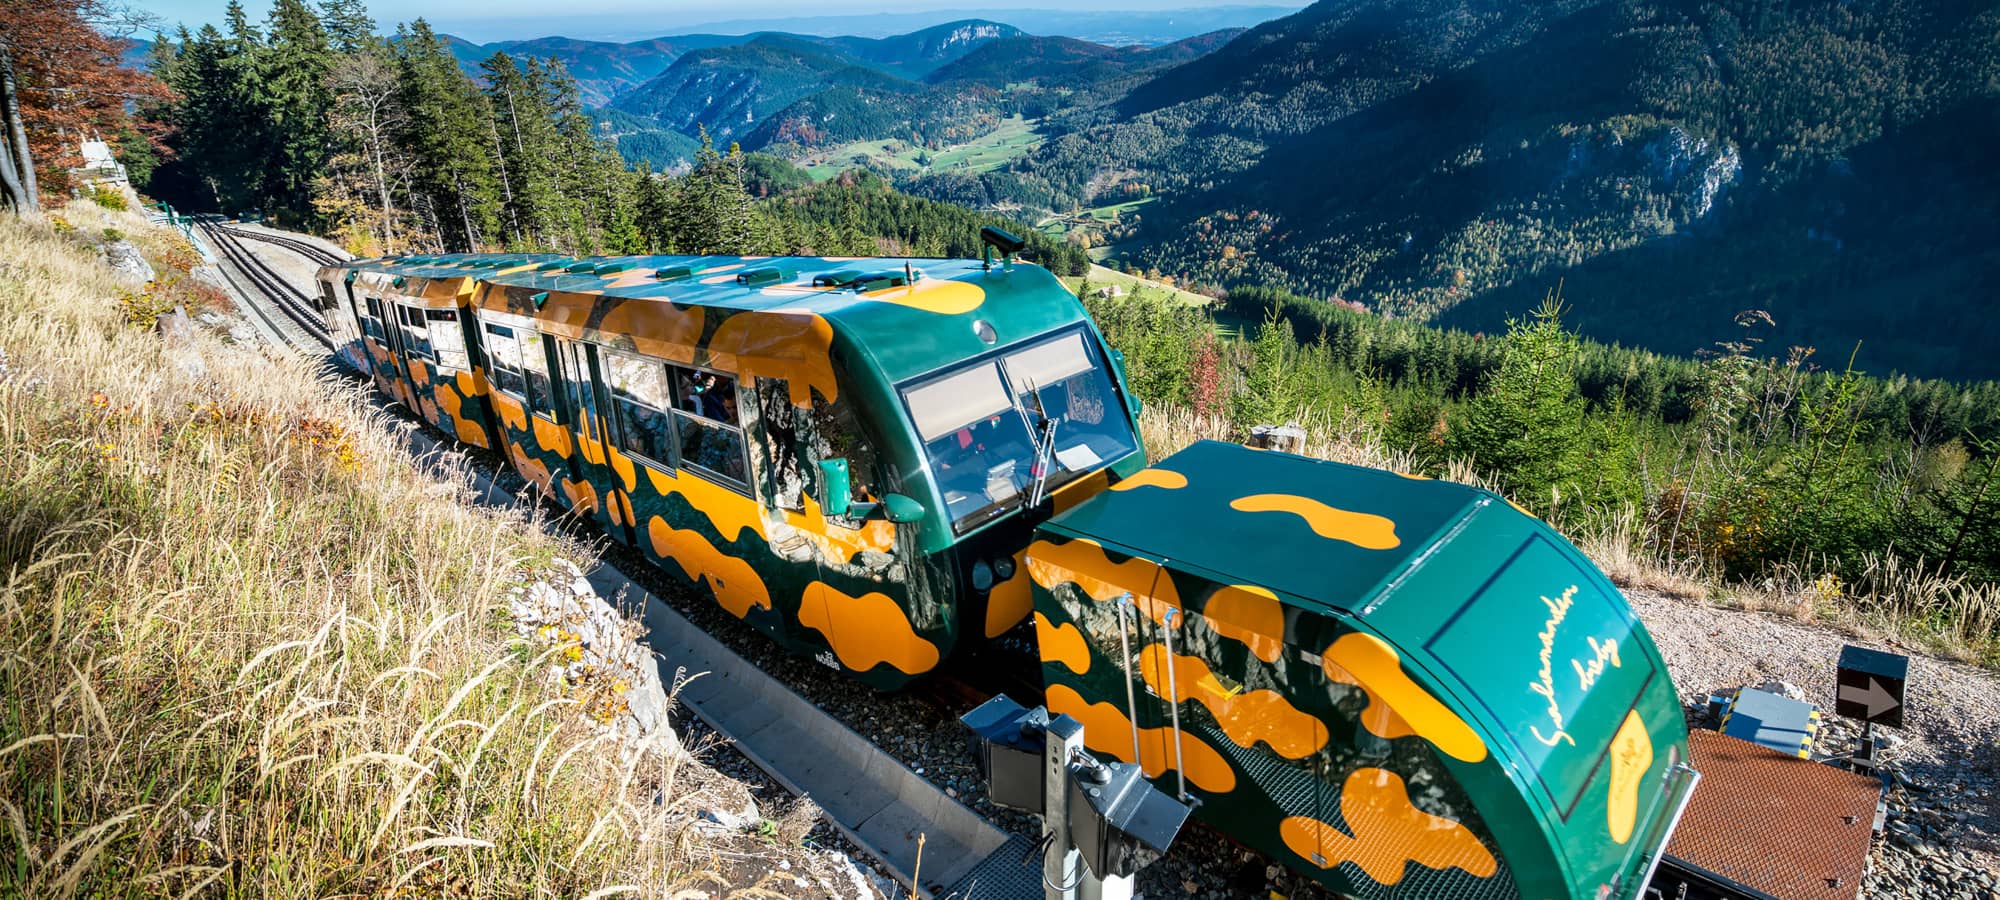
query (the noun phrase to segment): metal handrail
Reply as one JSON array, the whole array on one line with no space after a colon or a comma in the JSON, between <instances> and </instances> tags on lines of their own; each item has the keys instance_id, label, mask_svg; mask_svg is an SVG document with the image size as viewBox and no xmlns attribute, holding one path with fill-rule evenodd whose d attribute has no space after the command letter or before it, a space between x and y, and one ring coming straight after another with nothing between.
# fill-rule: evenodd
<instances>
[{"instance_id":1,"label":"metal handrail","mask_svg":"<svg viewBox=\"0 0 2000 900\"><path fill-rule=\"evenodd\" d=\"M1139 729L1136 712L1136 697L1131 665L1130 630L1128 615L1133 605L1133 595L1129 591L1118 597L1116 607L1118 612L1121 646L1121 660L1124 670L1128 720L1131 731L1133 762L1143 765L1139 743Z\"/></svg>"},{"instance_id":2,"label":"metal handrail","mask_svg":"<svg viewBox=\"0 0 2000 900\"><path fill-rule=\"evenodd\" d=\"M1168 684L1168 702L1175 739L1175 766L1178 783L1178 798L1184 802L1189 798L1186 788L1181 729L1178 714L1179 699L1175 676L1173 633L1173 623L1178 609L1168 606L1163 616L1163 632L1167 653L1166 664Z\"/></svg>"}]
</instances>

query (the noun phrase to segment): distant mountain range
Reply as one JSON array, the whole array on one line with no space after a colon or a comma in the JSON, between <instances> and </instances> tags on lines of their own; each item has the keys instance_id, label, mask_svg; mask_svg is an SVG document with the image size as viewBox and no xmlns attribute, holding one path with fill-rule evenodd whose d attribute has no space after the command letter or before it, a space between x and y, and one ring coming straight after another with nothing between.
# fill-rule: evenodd
<instances>
[{"instance_id":1,"label":"distant mountain range","mask_svg":"<svg viewBox=\"0 0 2000 900\"><path fill-rule=\"evenodd\" d=\"M1240 28L1156 46L1112 47L1071 38L1028 35L1009 25L968 19L889 38L823 37L770 33L752 36L747 42L686 51L645 83L617 92L602 114L628 157L668 166L692 150L692 139L704 129L720 147L734 142L747 150L778 149L791 156L862 140L890 138L940 150L997 130L1008 116L1038 118L1055 109L1098 102L1118 96L1150 75L1226 43Z\"/></svg>"},{"instance_id":2,"label":"distant mountain range","mask_svg":"<svg viewBox=\"0 0 2000 900\"><path fill-rule=\"evenodd\" d=\"M787 39L832 50L861 66L914 81L987 39L1021 34L1058 35L1105 46L1154 46L1174 43L1204 34L1247 27L1295 11L1295 7L1264 5L1149 11L982 10L816 17L719 22L630 42L553 37L480 43L450 34L443 36L467 72L478 76L478 63L497 52L559 60L577 80L584 103L598 107L658 76L686 53L748 44L767 39ZM581 27L584 20L566 21L565 27ZM620 27L631 28L631 17L622 18Z\"/></svg>"},{"instance_id":3,"label":"distant mountain range","mask_svg":"<svg viewBox=\"0 0 2000 900\"><path fill-rule=\"evenodd\" d=\"M1064 211L1149 196L1142 224L1115 256L1199 283L1270 283L1362 303L1381 313L1494 332L1561 284L1571 323L1594 337L1686 355L1741 334L1731 321L1742 310L1768 310L1778 325L1759 333L1769 349L1817 346L1819 364L1840 367L1858 340L1862 369L1951 377L2000 377L2000 320L1987 307L2000 276L2000 122L2000 9L1976 0L1795 0L1658 0L1641 6L1612 0L1328 0L1259 27L1100 104L1066 110L1042 121L1042 143L1031 153L985 174L927 174L902 187L940 200Z\"/></svg>"},{"instance_id":4,"label":"distant mountain range","mask_svg":"<svg viewBox=\"0 0 2000 900\"><path fill-rule=\"evenodd\" d=\"M1068 36L1111 45L1158 45L1222 29L1248 27L1298 11L1302 2L1280 2L1254 5L1222 5L1167 9L1149 9L966 8L861 14L692 22L668 5L642 16L629 13L575 14L567 12L534 17L430 18L434 28L484 42L498 39L490 36L560 33L601 42L623 42L662 36L671 38L686 35L749 35L774 32L813 36L893 37L951 22L975 19L1006 23L1035 34Z\"/></svg>"}]
</instances>

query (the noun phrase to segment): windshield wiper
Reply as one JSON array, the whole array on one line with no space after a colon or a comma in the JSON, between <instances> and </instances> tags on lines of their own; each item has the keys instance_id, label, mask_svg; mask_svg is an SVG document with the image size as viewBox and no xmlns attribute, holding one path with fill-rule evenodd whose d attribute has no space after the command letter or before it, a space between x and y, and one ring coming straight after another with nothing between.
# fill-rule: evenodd
<instances>
[{"instance_id":1,"label":"windshield wiper","mask_svg":"<svg viewBox=\"0 0 2000 900\"><path fill-rule=\"evenodd\" d=\"M1045 490L1048 479L1054 467L1054 454L1055 438L1060 419L1044 417L1042 430L1036 451L1036 460L1033 471L1035 478L1029 504L1030 508L1039 506L1045 498Z\"/></svg>"}]
</instances>

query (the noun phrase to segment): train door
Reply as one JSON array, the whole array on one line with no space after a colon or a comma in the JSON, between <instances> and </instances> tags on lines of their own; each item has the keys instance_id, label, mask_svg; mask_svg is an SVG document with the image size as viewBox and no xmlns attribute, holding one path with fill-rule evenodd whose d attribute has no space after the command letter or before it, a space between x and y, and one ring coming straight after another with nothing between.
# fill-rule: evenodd
<instances>
[{"instance_id":1,"label":"train door","mask_svg":"<svg viewBox=\"0 0 2000 900\"><path fill-rule=\"evenodd\" d=\"M370 304L378 314L383 327L388 355L387 364L377 381L386 380L390 396L413 411L418 411L415 399L410 389L411 379L406 337L403 328L401 306L393 301L379 301L371 297Z\"/></svg>"},{"instance_id":2,"label":"train door","mask_svg":"<svg viewBox=\"0 0 2000 900\"><path fill-rule=\"evenodd\" d=\"M622 485L609 465L607 432L603 413L611 407L608 398L602 395L601 364L594 344L554 339L561 394L566 415L565 423L577 448L568 460L573 504L581 514L586 506L598 524L617 540L629 544L633 541L624 500L619 496Z\"/></svg>"},{"instance_id":3,"label":"train door","mask_svg":"<svg viewBox=\"0 0 2000 900\"><path fill-rule=\"evenodd\" d=\"M402 359L411 410L447 434L454 431L447 417L443 416L435 398L434 380L437 376L436 354L430 336L425 307L411 302L398 302L391 305L403 345Z\"/></svg>"}]
</instances>

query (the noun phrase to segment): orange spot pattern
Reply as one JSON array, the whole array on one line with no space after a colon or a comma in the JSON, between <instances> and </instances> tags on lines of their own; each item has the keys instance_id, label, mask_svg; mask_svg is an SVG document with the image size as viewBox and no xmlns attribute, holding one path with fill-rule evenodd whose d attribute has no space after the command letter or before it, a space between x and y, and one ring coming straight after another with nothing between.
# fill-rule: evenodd
<instances>
[{"instance_id":1,"label":"orange spot pattern","mask_svg":"<svg viewBox=\"0 0 2000 900\"><path fill-rule=\"evenodd\" d=\"M1051 590L1063 582L1071 582L1097 602L1114 600L1130 590L1137 600L1156 588L1160 591L1159 599L1176 608L1180 605L1171 580L1161 577L1159 567L1151 561L1136 557L1115 564L1107 557L1101 545L1085 538L1059 543L1037 540L1026 551L1029 572L1036 584ZM1148 609L1149 615L1160 610L1157 604Z\"/></svg>"},{"instance_id":2,"label":"orange spot pattern","mask_svg":"<svg viewBox=\"0 0 2000 900\"><path fill-rule=\"evenodd\" d=\"M1374 635L1354 631L1337 639L1322 657L1322 668L1330 680L1362 688L1369 700L1359 720L1368 731L1387 740L1413 734L1425 738L1443 752L1463 762L1478 762L1486 758L1487 748L1473 729L1402 670L1399 657L1394 649Z\"/></svg>"},{"instance_id":3,"label":"orange spot pattern","mask_svg":"<svg viewBox=\"0 0 2000 900\"><path fill-rule=\"evenodd\" d=\"M1288 817L1279 824L1280 837L1291 851L1326 868L1352 862L1378 884L1393 885L1401 882L1410 863L1436 870L1457 868L1482 879L1497 873L1497 863L1492 853L1464 824L1424 812L1410 804L1403 778L1385 769L1362 767L1349 774L1340 793L1340 811L1353 835L1311 817Z\"/></svg>"},{"instance_id":4,"label":"orange spot pattern","mask_svg":"<svg viewBox=\"0 0 2000 900\"><path fill-rule=\"evenodd\" d=\"M604 315L597 329L604 334L629 337L634 350L648 356L686 364L693 363L703 324L704 311L699 307L680 308L665 300L628 299L614 306Z\"/></svg>"},{"instance_id":5,"label":"orange spot pattern","mask_svg":"<svg viewBox=\"0 0 2000 900\"><path fill-rule=\"evenodd\" d=\"M1282 694L1271 690L1244 691L1224 687L1201 657L1173 654L1173 678L1167 678L1167 651L1163 645L1153 644L1142 649L1140 659L1142 677L1160 697L1170 697L1175 702L1197 701L1208 709L1226 735L1239 746L1250 748L1260 741L1285 758L1301 759L1317 751L1326 741L1325 731L1316 719L1293 706ZM1178 690L1178 695L1169 691L1169 685Z\"/></svg>"},{"instance_id":6,"label":"orange spot pattern","mask_svg":"<svg viewBox=\"0 0 2000 900\"><path fill-rule=\"evenodd\" d=\"M765 531L757 503L753 499L691 474L684 473L668 474L649 467L643 467L648 479L660 495L679 494L692 506L708 518L718 534L724 541L732 543L741 540L743 531L748 530L762 537Z\"/></svg>"},{"instance_id":7,"label":"orange spot pattern","mask_svg":"<svg viewBox=\"0 0 2000 900\"><path fill-rule=\"evenodd\" d=\"M761 377L786 379L792 404L810 410L814 388L829 402L837 398L837 382L829 354L833 333L832 325L816 314L797 313L741 312L721 322L707 345L713 367L736 374L748 384Z\"/></svg>"},{"instance_id":8,"label":"orange spot pattern","mask_svg":"<svg viewBox=\"0 0 2000 900\"><path fill-rule=\"evenodd\" d=\"M1045 661L1060 662L1076 674L1085 674L1089 670L1091 659L1090 649L1080 630L1072 623L1054 624L1040 612L1035 612L1034 616L1041 658Z\"/></svg>"},{"instance_id":9,"label":"orange spot pattern","mask_svg":"<svg viewBox=\"0 0 2000 900\"><path fill-rule=\"evenodd\" d=\"M1110 489L1117 491L1124 491L1144 487L1155 487L1166 490L1176 490L1186 487L1188 480L1185 475L1174 471L1157 468L1147 468L1120 482Z\"/></svg>"},{"instance_id":10,"label":"orange spot pattern","mask_svg":"<svg viewBox=\"0 0 2000 900\"><path fill-rule=\"evenodd\" d=\"M1284 494L1260 494L1237 499L1230 504L1233 509L1246 512L1283 512L1299 516L1320 536L1327 539L1344 541L1365 549L1384 550L1396 548L1402 543L1395 533L1395 522L1383 516L1338 509L1308 498Z\"/></svg>"},{"instance_id":11,"label":"orange spot pattern","mask_svg":"<svg viewBox=\"0 0 2000 900\"><path fill-rule=\"evenodd\" d=\"M942 315L953 315L971 312L983 304L986 292L976 285L961 281L947 280L920 281L909 285L868 292L860 295L868 300L885 302Z\"/></svg>"},{"instance_id":12,"label":"orange spot pattern","mask_svg":"<svg viewBox=\"0 0 2000 900\"><path fill-rule=\"evenodd\" d=\"M1127 762L1135 762L1132 752L1131 719L1109 702L1088 703L1078 692L1066 685L1052 683L1046 691L1045 700L1050 714L1066 714L1083 724L1085 746ZM1181 732L1180 747L1188 782L1201 790L1213 794L1229 793L1236 787L1236 774L1222 755L1200 738ZM1156 777L1173 768L1175 732L1169 727L1139 729L1140 760L1136 760L1148 777Z\"/></svg>"},{"instance_id":13,"label":"orange spot pattern","mask_svg":"<svg viewBox=\"0 0 2000 900\"><path fill-rule=\"evenodd\" d=\"M1610 744L1610 772L1607 805L1608 831L1615 843L1624 844L1630 840L1635 825L1641 781L1653 762L1652 742L1643 721L1636 710L1630 710Z\"/></svg>"},{"instance_id":14,"label":"orange spot pattern","mask_svg":"<svg viewBox=\"0 0 2000 900\"><path fill-rule=\"evenodd\" d=\"M673 529L657 514L648 521L647 532L654 550L660 557L672 560L680 566L690 579L705 580L721 606L737 618L743 618L753 606L769 610L772 605L767 588L750 563L720 551L697 531Z\"/></svg>"},{"instance_id":15,"label":"orange spot pattern","mask_svg":"<svg viewBox=\"0 0 2000 900\"><path fill-rule=\"evenodd\" d=\"M907 674L927 672L936 666L940 657L937 646L916 633L900 605L888 596L873 591L854 597L816 580L805 588L799 615L800 624L821 632L845 667L858 672L865 672L884 662Z\"/></svg>"},{"instance_id":16,"label":"orange spot pattern","mask_svg":"<svg viewBox=\"0 0 2000 900\"><path fill-rule=\"evenodd\" d=\"M1245 644L1255 656L1268 663L1276 662L1283 648L1284 609L1271 591L1260 587L1248 585L1223 586L1208 598L1202 613L1215 633Z\"/></svg>"},{"instance_id":17,"label":"orange spot pattern","mask_svg":"<svg viewBox=\"0 0 2000 900\"><path fill-rule=\"evenodd\" d=\"M546 495L553 493L553 476L548 467L538 459L528 456L515 441L508 440L506 444L506 449L518 472L525 478L535 484L541 493Z\"/></svg>"},{"instance_id":18,"label":"orange spot pattern","mask_svg":"<svg viewBox=\"0 0 2000 900\"><path fill-rule=\"evenodd\" d=\"M580 513L594 513L597 508L598 502L596 490L593 484L587 480L581 481L573 481L564 477L561 481L562 491L571 509Z\"/></svg>"},{"instance_id":19,"label":"orange spot pattern","mask_svg":"<svg viewBox=\"0 0 2000 900\"><path fill-rule=\"evenodd\" d=\"M553 453L562 458L568 459L573 451L570 434L558 424L538 416L530 416L533 433L537 444L541 450Z\"/></svg>"},{"instance_id":20,"label":"orange spot pattern","mask_svg":"<svg viewBox=\"0 0 2000 900\"><path fill-rule=\"evenodd\" d=\"M509 396L496 392L489 392L489 402L500 418L503 424L516 430L524 430L528 428L527 420L528 416L521 402Z\"/></svg>"},{"instance_id":21,"label":"orange spot pattern","mask_svg":"<svg viewBox=\"0 0 2000 900\"><path fill-rule=\"evenodd\" d=\"M461 395L465 379L461 374L457 390L452 383L442 383L438 385L436 395L440 406L453 422L454 430L458 440L469 445L490 449L485 429L479 424L465 417Z\"/></svg>"},{"instance_id":22,"label":"orange spot pattern","mask_svg":"<svg viewBox=\"0 0 2000 900\"><path fill-rule=\"evenodd\" d=\"M1003 634L1025 618L1033 607L1032 582L1029 576L1020 570L1026 567L1025 552L1015 554L1016 573L1013 577L998 583L989 592L984 629L985 637L992 638Z\"/></svg>"},{"instance_id":23,"label":"orange spot pattern","mask_svg":"<svg viewBox=\"0 0 2000 900\"><path fill-rule=\"evenodd\" d=\"M1109 483L1109 469L1100 469L1061 488L1052 495L1052 514L1058 515L1101 493Z\"/></svg>"}]
</instances>

